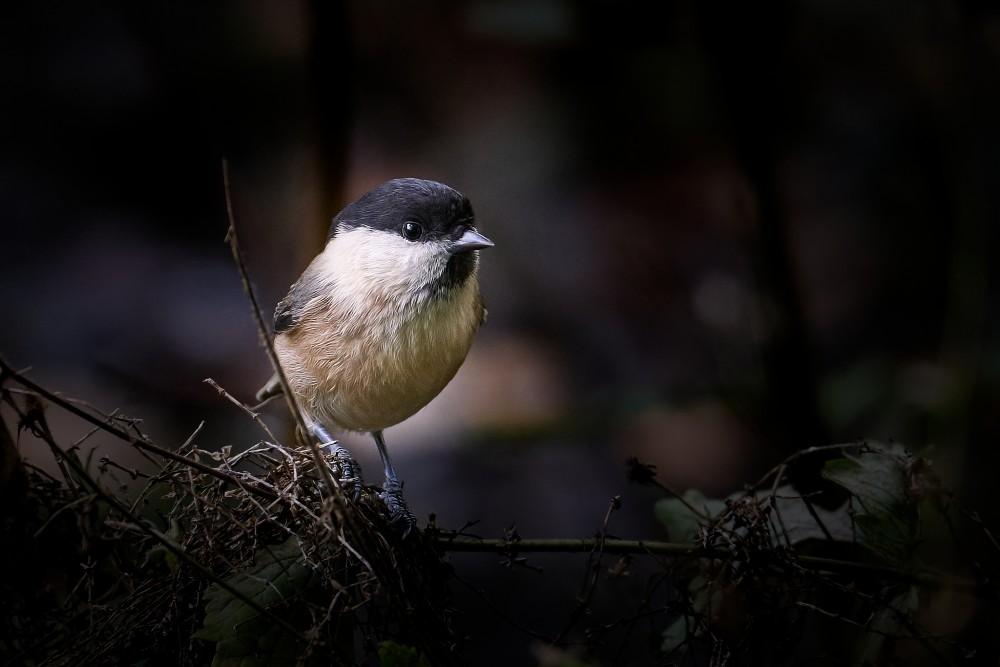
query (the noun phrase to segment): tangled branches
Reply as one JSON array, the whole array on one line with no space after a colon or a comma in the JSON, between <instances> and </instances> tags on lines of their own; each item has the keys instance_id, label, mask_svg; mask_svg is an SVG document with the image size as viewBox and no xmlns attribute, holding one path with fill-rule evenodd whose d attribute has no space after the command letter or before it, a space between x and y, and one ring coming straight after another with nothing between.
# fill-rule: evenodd
<instances>
[{"instance_id":1,"label":"tangled branches","mask_svg":"<svg viewBox=\"0 0 1000 667\"><path fill-rule=\"evenodd\" d=\"M935 632L921 621L921 599L940 590L995 604L995 559L969 557L971 579L926 570L918 558L926 515L953 516L953 507L924 461L898 447L863 443L802 452L744 491L725 499L709 499L692 490L680 496L659 484L653 467L630 460L629 479L665 492L655 509L672 542L619 539L609 530L622 499L614 498L594 538L523 540L513 525L500 540L484 540L429 525L413 540L401 541L373 488L365 488L358 502L337 498L309 450L281 445L270 436L242 451L199 446L200 426L177 451L159 449L132 418L100 412L45 390L0 360L1 399L19 428L47 444L57 463L57 478L26 465L4 466L4 538L19 576L3 579L4 616L0 644L7 664L126 665L157 655L167 664L201 664L251 658L261 665L317 664L460 665L468 640L457 618L454 583L467 583L448 561L446 551L500 553L506 566L537 573L530 554L568 552L587 554L576 600L548 630L531 628L481 594L495 617L537 642L539 664L588 664L588 655L616 663L630 637L641 633L653 644L650 657L665 664L782 664L803 657L802 651L879 664L894 656L923 656L950 665L971 654L973 644ZM786 481L788 467L817 451L844 453L827 464L824 475L848 496L842 506L822 506L817 496L798 494ZM146 455L144 470L130 469L108 456L95 461L79 455L88 437L103 431ZM90 430L68 448L55 441L46 416L55 407L90 423ZM646 578L638 598L611 615L597 613L602 593L640 574ZM0 422L4 459L13 444L9 429ZM323 460L328 475L338 477L337 460ZM981 522L977 526L986 539L994 536Z\"/></svg>"},{"instance_id":2,"label":"tangled branches","mask_svg":"<svg viewBox=\"0 0 1000 667\"><path fill-rule=\"evenodd\" d=\"M17 414L18 426L45 442L58 460L63 479L57 481L33 466L23 470L25 492L7 514L6 541L21 545L18 551L66 555L59 564L73 581L43 614L29 608L38 598L38 590L16 590L18 581L33 581L37 563L23 562L30 575L9 581L3 598L20 602L7 610L11 635L3 638L4 651L19 659L36 658L39 650L53 664L129 664L153 653L174 654L173 664L201 664L208 655L270 655L271 664L354 664L354 653L378 654L380 643L391 638L440 664L452 664L457 643L447 617L447 567L433 548L419 541L400 542L372 488L338 517L331 495L308 452L264 441L234 456L228 446L212 452L197 447L197 430L179 450L164 457L133 420L99 413L42 389L3 364L4 376L27 388L4 387L3 402ZM147 453L158 466L152 473L130 470L102 457L95 471L77 455L82 441L64 449L53 439L42 400L73 412L108 433ZM107 490L107 482L124 474L141 485L124 496Z\"/></svg>"}]
</instances>

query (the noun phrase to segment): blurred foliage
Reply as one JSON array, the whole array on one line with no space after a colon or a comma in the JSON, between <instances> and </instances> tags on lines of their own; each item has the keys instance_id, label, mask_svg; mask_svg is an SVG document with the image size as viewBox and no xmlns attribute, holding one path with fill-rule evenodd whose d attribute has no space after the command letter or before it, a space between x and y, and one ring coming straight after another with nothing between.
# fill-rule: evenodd
<instances>
[{"instance_id":1,"label":"blurred foliage","mask_svg":"<svg viewBox=\"0 0 1000 667\"><path fill-rule=\"evenodd\" d=\"M983 637L966 646L921 623L920 589L959 586L993 605L980 612L996 620L996 591L989 582L996 576L1000 548L984 554L962 554L986 568L974 570L977 579L958 580L926 574L918 549L931 554L942 546L923 541L924 513L931 511L946 515L952 511L950 494L941 487L930 463L895 444L869 442L848 446L804 450L793 457L794 462L839 448L841 455L826 462L822 474L849 492L847 499L838 507L829 510L818 504L820 493L802 495L789 485L778 486L785 478L788 460L748 490L725 499L708 499L695 490L656 502L656 513L672 540L695 541L706 557L672 570L684 592L675 604L680 613L663 632L661 648L681 664L699 664L708 655L712 664L783 664L794 656L804 659L803 637L813 634L841 638L838 645L828 644L825 657L855 664L890 664L900 659L958 664L977 653L977 646L993 643ZM857 570L844 570L841 558L850 552ZM900 649L908 641L920 647Z\"/></svg>"}]
</instances>

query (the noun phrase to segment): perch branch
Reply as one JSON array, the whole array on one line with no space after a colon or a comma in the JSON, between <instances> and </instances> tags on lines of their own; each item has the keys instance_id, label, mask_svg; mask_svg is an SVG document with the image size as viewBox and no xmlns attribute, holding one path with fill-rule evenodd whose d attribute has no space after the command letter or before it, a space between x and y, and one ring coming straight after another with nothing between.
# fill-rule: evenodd
<instances>
[{"instance_id":1,"label":"perch branch","mask_svg":"<svg viewBox=\"0 0 1000 667\"><path fill-rule=\"evenodd\" d=\"M229 177L228 161L223 159L222 164L224 189L228 223L226 239L238 270L244 291L250 301L253 315L264 346L274 371L278 378L287 406L295 421L301 442L312 451L315 464L328 489L334 489L335 507L338 511L338 518L343 518L346 506L339 480L335 479L326 463L317 443L309 436L310 432L277 356L273 342L251 283L236 232Z\"/></svg>"},{"instance_id":2,"label":"perch branch","mask_svg":"<svg viewBox=\"0 0 1000 667\"><path fill-rule=\"evenodd\" d=\"M521 539L513 548L520 553L590 553L599 547L603 553L640 555L652 554L670 557L731 558L733 554L721 549L703 549L692 543L679 543L605 538L593 538L541 539ZM890 581L933 588L950 588L976 595L995 596L997 591L966 578L926 571L911 573L885 566L806 555L798 555L796 560L799 567L812 571L854 575L879 580ZM492 552L509 553L512 546L502 539L456 540L437 538L431 544L442 551L457 552Z\"/></svg>"}]
</instances>

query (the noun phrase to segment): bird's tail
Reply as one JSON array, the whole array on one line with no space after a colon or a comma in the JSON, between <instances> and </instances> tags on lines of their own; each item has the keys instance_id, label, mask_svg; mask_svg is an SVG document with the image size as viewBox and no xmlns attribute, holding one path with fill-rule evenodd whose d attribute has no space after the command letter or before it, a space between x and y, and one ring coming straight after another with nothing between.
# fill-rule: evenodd
<instances>
[{"instance_id":1,"label":"bird's tail","mask_svg":"<svg viewBox=\"0 0 1000 667\"><path fill-rule=\"evenodd\" d=\"M283 393L283 390L278 378L277 374L274 374L267 382L256 394L256 398L258 402L262 403L270 399Z\"/></svg>"}]
</instances>

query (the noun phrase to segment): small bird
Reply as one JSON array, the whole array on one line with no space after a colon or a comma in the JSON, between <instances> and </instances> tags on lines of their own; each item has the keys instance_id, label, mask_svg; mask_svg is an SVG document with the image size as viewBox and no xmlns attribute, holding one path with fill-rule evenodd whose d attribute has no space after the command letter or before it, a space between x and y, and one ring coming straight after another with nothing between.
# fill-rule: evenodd
<instances>
[{"instance_id":1,"label":"small bird","mask_svg":"<svg viewBox=\"0 0 1000 667\"><path fill-rule=\"evenodd\" d=\"M386 182L353 201L333 219L325 248L310 264L274 311L275 349L287 379L312 432L340 462L345 483L355 483L355 498L360 494L360 472L347 452L331 438L327 429L372 433L384 466L385 478L382 495L392 521L409 534L417 522L401 497L402 486L393 469L382 432L418 412L448 384L467 357L474 335L487 316L478 283L478 250L495 245L476 230L473 210L467 198L443 183L407 177ZM282 392L276 375L256 395L261 402Z\"/></svg>"}]
</instances>

